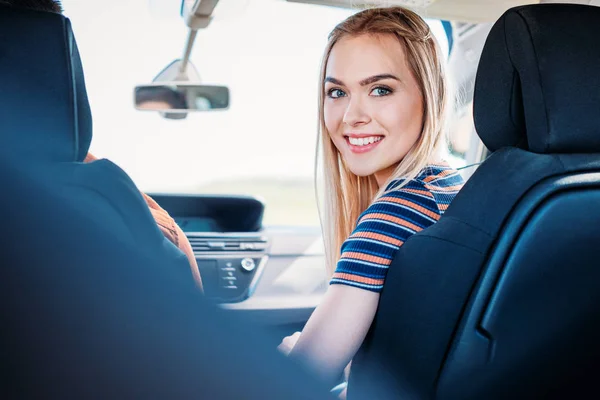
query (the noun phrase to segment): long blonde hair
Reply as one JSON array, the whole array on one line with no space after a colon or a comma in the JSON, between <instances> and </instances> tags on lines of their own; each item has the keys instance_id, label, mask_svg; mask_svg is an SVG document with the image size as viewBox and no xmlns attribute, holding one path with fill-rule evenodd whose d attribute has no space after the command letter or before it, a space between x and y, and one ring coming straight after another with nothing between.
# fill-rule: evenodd
<instances>
[{"instance_id":1,"label":"long blonde hair","mask_svg":"<svg viewBox=\"0 0 600 400\"><path fill-rule=\"evenodd\" d=\"M324 53L320 76L319 101L319 139L317 143L317 164L320 152L322 153L324 188L324 207L319 207L326 254L328 275L333 275L343 242L349 237L361 213L365 211L375 198L383 193L390 180L402 178L404 184L417 176L446 142L446 118L451 104L441 51L427 23L415 13L402 7L370 8L354 14L336 26L329 36L329 40ZM324 118L324 85L327 63L333 47L341 38L365 35L392 35L396 37L404 49L409 67L418 84L423 100L423 123L421 135L414 145L400 162L387 183L379 187L373 175L362 177L353 174L345 165L326 128ZM318 168L316 168L315 183L318 179ZM315 189L319 192L317 183Z\"/></svg>"}]
</instances>

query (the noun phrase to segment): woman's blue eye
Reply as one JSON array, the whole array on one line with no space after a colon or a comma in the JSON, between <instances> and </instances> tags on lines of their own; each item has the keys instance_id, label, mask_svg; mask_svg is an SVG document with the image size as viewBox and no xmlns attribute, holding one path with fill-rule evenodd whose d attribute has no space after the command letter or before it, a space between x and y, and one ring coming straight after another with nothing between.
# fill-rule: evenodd
<instances>
[{"instance_id":1,"label":"woman's blue eye","mask_svg":"<svg viewBox=\"0 0 600 400\"><path fill-rule=\"evenodd\" d=\"M339 89L330 89L327 93L330 98L335 98L344 97L346 93Z\"/></svg>"},{"instance_id":2,"label":"woman's blue eye","mask_svg":"<svg viewBox=\"0 0 600 400\"><path fill-rule=\"evenodd\" d=\"M373 89L371 93L375 96L385 96L391 94L392 92L390 89L382 87L377 87Z\"/></svg>"}]
</instances>

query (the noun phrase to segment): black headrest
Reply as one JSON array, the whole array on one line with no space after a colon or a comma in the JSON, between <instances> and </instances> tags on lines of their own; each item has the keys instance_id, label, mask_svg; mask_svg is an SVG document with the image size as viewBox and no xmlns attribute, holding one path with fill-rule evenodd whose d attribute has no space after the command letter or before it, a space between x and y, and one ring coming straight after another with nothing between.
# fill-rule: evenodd
<instances>
[{"instance_id":1,"label":"black headrest","mask_svg":"<svg viewBox=\"0 0 600 400\"><path fill-rule=\"evenodd\" d=\"M0 151L25 160L37 159L59 161L82 161L88 151L92 136L92 122L80 58L69 20L58 14L25 10L0 5Z\"/></svg>"},{"instance_id":2,"label":"black headrest","mask_svg":"<svg viewBox=\"0 0 600 400\"><path fill-rule=\"evenodd\" d=\"M538 153L585 153L600 152L600 53L597 41L600 23L600 7L569 4L538 4L510 9L496 22L488 36L480 61L476 78L474 98L474 118L477 131L486 146L492 151L507 146L514 146Z\"/></svg>"}]
</instances>

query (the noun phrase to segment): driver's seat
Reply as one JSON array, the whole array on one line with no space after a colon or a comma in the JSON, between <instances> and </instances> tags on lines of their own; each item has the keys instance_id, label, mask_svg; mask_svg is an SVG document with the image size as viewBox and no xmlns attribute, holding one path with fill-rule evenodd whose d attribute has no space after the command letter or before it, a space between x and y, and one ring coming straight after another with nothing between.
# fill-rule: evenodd
<instances>
[{"instance_id":1,"label":"driver's seat","mask_svg":"<svg viewBox=\"0 0 600 400\"><path fill-rule=\"evenodd\" d=\"M505 13L491 30L481 57L475 86L474 115L477 132L492 154L475 172L438 223L406 240L390 267L376 317L364 344L354 360L348 390L349 400L357 392L368 392L373 399L403 398L478 399L534 398L571 398L596 387L597 363L600 359L600 56L597 45L600 8L580 5L543 4L513 8Z\"/></svg>"}]
</instances>

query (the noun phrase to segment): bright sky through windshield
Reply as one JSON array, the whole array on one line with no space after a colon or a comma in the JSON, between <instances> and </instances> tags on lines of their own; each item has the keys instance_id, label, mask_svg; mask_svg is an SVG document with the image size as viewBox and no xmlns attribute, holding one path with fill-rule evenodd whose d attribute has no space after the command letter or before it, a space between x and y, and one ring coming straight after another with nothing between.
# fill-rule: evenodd
<instances>
[{"instance_id":1,"label":"bright sky through windshield","mask_svg":"<svg viewBox=\"0 0 600 400\"><path fill-rule=\"evenodd\" d=\"M88 1L64 0L65 14L71 18L84 64L87 85L94 118L94 138L92 149L98 156L111 158L125 169L141 187L147 190L192 190L202 182L236 177L269 176L311 177L315 143L317 78L320 59L328 32L352 11L326 7L288 3L282 0L222 0L215 12L217 16L207 30L200 31L192 57L204 82L228 85L231 91L231 109L223 112L190 114L184 121L164 120L158 114L133 110L132 93L134 85L150 82L157 73L174 59L181 57L187 30L178 14L180 3L175 0L104 0L99 7Z\"/></svg>"}]
</instances>

